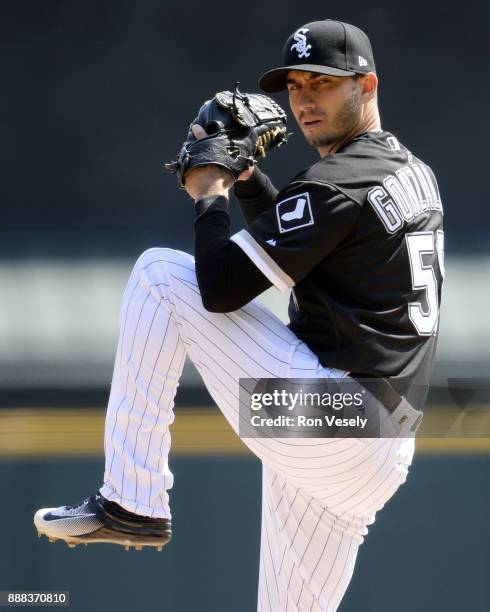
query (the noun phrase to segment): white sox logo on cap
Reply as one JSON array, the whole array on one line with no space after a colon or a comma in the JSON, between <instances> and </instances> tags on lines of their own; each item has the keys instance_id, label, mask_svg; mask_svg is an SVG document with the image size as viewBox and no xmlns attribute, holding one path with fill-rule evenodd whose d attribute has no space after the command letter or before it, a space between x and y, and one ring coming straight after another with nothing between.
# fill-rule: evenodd
<instances>
[{"instance_id":1,"label":"white sox logo on cap","mask_svg":"<svg viewBox=\"0 0 490 612\"><path fill-rule=\"evenodd\" d=\"M290 70L301 70L315 73L346 77L376 71L372 49L368 36L357 27L347 23L327 19L304 24L289 36L284 46L282 56L282 65L266 72L259 78L259 85L264 91L275 92L287 89L287 75Z\"/></svg>"},{"instance_id":2,"label":"white sox logo on cap","mask_svg":"<svg viewBox=\"0 0 490 612\"><path fill-rule=\"evenodd\" d=\"M291 50L296 50L298 54L298 58L309 57L310 55L311 44L308 44L305 34L308 32L308 28L299 28L294 35L294 39L296 42L291 46Z\"/></svg>"}]
</instances>

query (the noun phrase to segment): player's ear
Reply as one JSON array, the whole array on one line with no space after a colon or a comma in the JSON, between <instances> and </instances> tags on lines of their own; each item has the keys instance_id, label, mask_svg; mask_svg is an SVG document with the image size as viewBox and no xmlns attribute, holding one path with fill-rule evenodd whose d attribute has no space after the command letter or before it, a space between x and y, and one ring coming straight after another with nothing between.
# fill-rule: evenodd
<instances>
[{"instance_id":1,"label":"player's ear","mask_svg":"<svg viewBox=\"0 0 490 612\"><path fill-rule=\"evenodd\" d=\"M378 82L377 76L374 72L370 72L361 77L361 81L362 89L361 93L363 97L365 102L375 98L377 90Z\"/></svg>"}]
</instances>

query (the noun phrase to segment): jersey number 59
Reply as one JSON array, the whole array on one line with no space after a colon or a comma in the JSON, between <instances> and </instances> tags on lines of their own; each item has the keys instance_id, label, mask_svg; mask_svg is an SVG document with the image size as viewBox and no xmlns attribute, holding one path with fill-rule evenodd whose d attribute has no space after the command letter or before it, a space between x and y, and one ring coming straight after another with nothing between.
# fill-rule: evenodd
<instances>
[{"instance_id":1,"label":"jersey number 59","mask_svg":"<svg viewBox=\"0 0 490 612\"><path fill-rule=\"evenodd\" d=\"M437 232L431 231L409 233L405 236L409 257L413 291L425 289L426 299L426 306L417 301L408 303L408 315L419 335L426 336L436 333L439 313L439 298L440 290L433 265L437 259L441 280L441 284L444 277L444 234L442 230L437 230ZM422 256L427 255L425 264ZM427 262L429 258L431 263Z\"/></svg>"}]
</instances>

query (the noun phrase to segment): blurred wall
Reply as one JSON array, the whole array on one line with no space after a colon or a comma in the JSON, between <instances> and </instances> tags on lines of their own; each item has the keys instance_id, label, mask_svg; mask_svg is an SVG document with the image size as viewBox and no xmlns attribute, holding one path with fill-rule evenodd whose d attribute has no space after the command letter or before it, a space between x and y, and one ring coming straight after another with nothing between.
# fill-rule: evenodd
<instances>
[{"instance_id":1,"label":"blurred wall","mask_svg":"<svg viewBox=\"0 0 490 612\"><path fill-rule=\"evenodd\" d=\"M134 262L128 259L79 258L68 261L32 257L0 262L0 406L2 402L2 388L33 390L49 387L57 390L99 388L108 389L117 342L119 309L122 293ZM457 257L449 255L446 259L446 270L436 365L433 374L433 384L445 384L448 377L485 377L489 375L490 351L490 322L487 313L490 296L490 256ZM259 298L285 322L289 297L272 287ZM195 370L187 363L181 382L183 386L203 386Z\"/></svg>"},{"instance_id":2,"label":"blurred wall","mask_svg":"<svg viewBox=\"0 0 490 612\"><path fill-rule=\"evenodd\" d=\"M280 62L281 48L289 33L307 21L329 17L356 23L371 35L380 81L380 101L383 124L436 170L446 210L446 249L448 253L488 250L487 232L489 214L485 196L489 177L486 169L487 147L482 131L489 92L488 79L482 78L488 66L488 5L472 0L462 5L420 0L405 3L382 0L374 4L355 0L339 4L276 0L246 4L238 18L225 0L218 0L205 6L194 0L182 3L149 0L139 3L126 0L49 0L9 0L0 6L1 84L2 223L0 230L0 256L7 257L26 255L80 255L122 254L132 257L149 245L192 247L192 204L176 187L174 177L162 174L160 162L174 157L186 133L188 124L204 100L240 80L244 90L256 90L257 76ZM317 155L305 145L299 131L291 123L294 136L287 147L273 153L263 165L280 187ZM287 105L285 94L279 94L278 100Z\"/></svg>"},{"instance_id":3,"label":"blurred wall","mask_svg":"<svg viewBox=\"0 0 490 612\"><path fill-rule=\"evenodd\" d=\"M96 462L54 461L0 463L0 487L12 493L0 505L0 521L3 526L0 556L0 589L54 589L70 591L72 612L115 610L122 612L255 612L258 573L260 468L257 461L230 457L224 461L209 458L175 459L170 463L176 482L171 493L174 539L161 553L151 550L125 552L121 547L102 545L69 549L62 541L51 545L45 537L38 541L31 520L35 509L54 503L77 503L83 490L88 494L99 481L102 465ZM488 457L473 456L465 458L416 458L407 482L378 516L359 552L353 579L339 612L486 612L490 609L490 570L488 552L490 547Z\"/></svg>"}]
</instances>

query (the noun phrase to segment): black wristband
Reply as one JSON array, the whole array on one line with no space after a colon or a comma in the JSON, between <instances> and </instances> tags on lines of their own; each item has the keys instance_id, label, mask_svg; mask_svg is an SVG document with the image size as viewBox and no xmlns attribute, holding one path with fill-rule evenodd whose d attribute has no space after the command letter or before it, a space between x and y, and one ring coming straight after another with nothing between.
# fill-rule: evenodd
<instances>
[{"instance_id":1,"label":"black wristband","mask_svg":"<svg viewBox=\"0 0 490 612\"><path fill-rule=\"evenodd\" d=\"M224 196L220 195L214 195L205 197L196 201L195 206L196 213L195 222L204 214L208 212L212 212L219 211L227 213L229 208L229 203L228 199Z\"/></svg>"}]
</instances>

